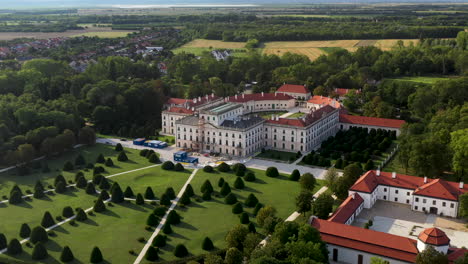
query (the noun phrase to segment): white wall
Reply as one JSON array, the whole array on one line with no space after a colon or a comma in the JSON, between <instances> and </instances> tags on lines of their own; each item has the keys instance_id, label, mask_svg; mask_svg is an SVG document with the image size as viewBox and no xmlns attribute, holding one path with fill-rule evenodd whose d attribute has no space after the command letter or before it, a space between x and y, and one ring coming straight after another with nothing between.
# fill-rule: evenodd
<instances>
[{"instance_id":1,"label":"white wall","mask_svg":"<svg viewBox=\"0 0 468 264\"><path fill-rule=\"evenodd\" d=\"M437 207L437 214L440 215L453 217L457 217L458 211L458 202L454 201L439 199L432 198L424 196L414 195L413 199L412 210L423 212L424 211L429 212L431 207Z\"/></svg>"},{"instance_id":2,"label":"white wall","mask_svg":"<svg viewBox=\"0 0 468 264\"><path fill-rule=\"evenodd\" d=\"M391 264L401 264L412 263L393 259L386 257L352 249L327 243L327 247L329 251L329 260L333 262L333 249L337 249L338 251L338 257L337 261L338 261L342 263L347 263L354 264L358 263L358 255L362 255L363 257L363 264L370 264L370 262L372 257L378 257L389 262Z\"/></svg>"}]
</instances>

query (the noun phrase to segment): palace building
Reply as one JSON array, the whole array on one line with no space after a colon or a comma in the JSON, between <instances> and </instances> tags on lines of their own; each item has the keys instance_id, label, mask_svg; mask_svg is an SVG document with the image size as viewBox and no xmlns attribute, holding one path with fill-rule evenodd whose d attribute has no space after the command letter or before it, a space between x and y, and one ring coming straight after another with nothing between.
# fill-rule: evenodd
<instances>
[{"instance_id":1,"label":"palace building","mask_svg":"<svg viewBox=\"0 0 468 264\"><path fill-rule=\"evenodd\" d=\"M403 125L404 121L397 123L390 119L379 119L378 123L373 122L374 118L369 121L351 120L349 124L340 111L341 104L336 100L328 98L324 102L309 108L300 106L299 101L303 102L310 99L310 93L305 86L284 84L274 93L239 94L223 98L212 95L190 99L170 98L165 105L165 109L162 114L162 134L175 135L177 147L207 153L215 153L228 156L241 157L251 156L264 148L292 152L309 152L319 148L322 142L331 136L335 135L339 129L347 129L353 126L360 126L392 130L398 130L397 124ZM285 112L293 111L299 109L306 112L301 117L289 118ZM268 118L261 117L264 112L268 112Z\"/></svg>"}]
</instances>

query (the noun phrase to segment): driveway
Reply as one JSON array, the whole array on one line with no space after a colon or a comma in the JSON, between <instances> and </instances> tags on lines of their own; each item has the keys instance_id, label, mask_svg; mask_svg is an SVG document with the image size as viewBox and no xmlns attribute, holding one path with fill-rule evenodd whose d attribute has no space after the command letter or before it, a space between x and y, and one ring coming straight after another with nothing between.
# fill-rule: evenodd
<instances>
[{"instance_id":1,"label":"driveway","mask_svg":"<svg viewBox=\"0 0 468 264\"><path fill-rule=\"evenodd\" d=\"M318 179L324 179L325 174L327 170L320 168L315 168L297 165L295 163L291 164L251 158L243 159L236 160L236 159L225 161L227 164L244 163L248 167L265 170L269 167L276 167L280 172L288 174L292 173L293 169L298 169L301 174L307 173L311 173ZM98 143L114 145L121 143L123 147L135 149L150 149L144 146L134 145L132 141L122 141L119 139L99 138L95 141ZM162 161L173 160L173 153L180 149L173 145L163 149L153 149L159 153ZM217 161L216 159L211 157L206 157L201 155L198 156L200 164L198 167L202 167L206 165L210 165L215 166ZM297 163L301 159L298 159Z\"/></svg>"}]
</instances>

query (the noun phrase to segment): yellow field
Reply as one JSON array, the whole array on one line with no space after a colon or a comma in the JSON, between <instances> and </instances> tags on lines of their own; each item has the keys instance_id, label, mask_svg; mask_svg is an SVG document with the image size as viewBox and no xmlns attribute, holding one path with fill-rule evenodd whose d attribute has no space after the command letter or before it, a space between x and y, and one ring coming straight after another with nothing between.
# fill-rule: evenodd
<instances>
[{"instance_id":1,"label":"yellow field","mask_svg":"<svg viewBox=\"0 0 468 264\"><path fill-rule=\"evenodd\" d=\"M314 60L323 54L327 53L317 48L306 47L302 48L293 47L291 48L264 48L263 51L264 54L274 54L280 56L284 55L284 53L288 52L307 56L310 60Z\"/></svg>"},{"instance_id":2,"label":"yellow field","mask_svg":"<svg viewBox=\"0 0 468 264\"><path fill-rule=\"evenodd\" d=\"M378 47L383 50L389 50L396 45L399 40L400 39L386 39L384 40L377 40L377 42L373 45L376 47ZM419 43L419 40L417 39L402 39L403 43L405 46L409 46L411 42L412 43L415 45Z\"/></svg>"},{"instance_id":3,"label":"yellow field","mask_svg":"<svg viewBox=\"0 0 468 264\"><path fill-rule=\"evenodd\" d=\"M343 48L352 47L356 45L359 41L360 40L331 40L329 41L284 41L266 42L265 44L265 48L310 48L331 47L339 47Z\"/></svg>"},{"instance_id":4,"label":"yellow field","mask_svg":"<svg viewBox=\"0 0 468 264\"><path fill-rule=\"evenodd\" d=\"M217 40L196 39L186 44L181 47L182 48L210 48L210 47L214 49L240 49L245 47L245 42L225 42L218 40Z\"/></svg>"}]
</instances>

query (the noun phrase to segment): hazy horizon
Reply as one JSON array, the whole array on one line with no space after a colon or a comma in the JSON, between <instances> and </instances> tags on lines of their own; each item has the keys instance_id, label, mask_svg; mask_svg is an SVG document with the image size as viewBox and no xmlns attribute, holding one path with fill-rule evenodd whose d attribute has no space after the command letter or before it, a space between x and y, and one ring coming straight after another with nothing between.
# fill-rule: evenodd
<instances>
[{"instance_id":1,"label":"hazy horizon","mask_svg":"<svg viewBox=\"0 0 468 264\"><path fill-rule=\"evenodd\" d=\"M0 9L23 9L46 8L52 9L67 8L148 8L192 7L244 7L273 4L284 4L295 5L306 4L347 3L462 3L467 2L462 0L444 0L438 1L416 0L329 0L294 0L290 1L286 0L228 0L224 1L214 0L170 0L166 1L150 0L139 0L135 1L129 0L103 0L99 1L91 0L18 0L14 1L4 0L0 0Z\"/></svg>"}]
</instances>

